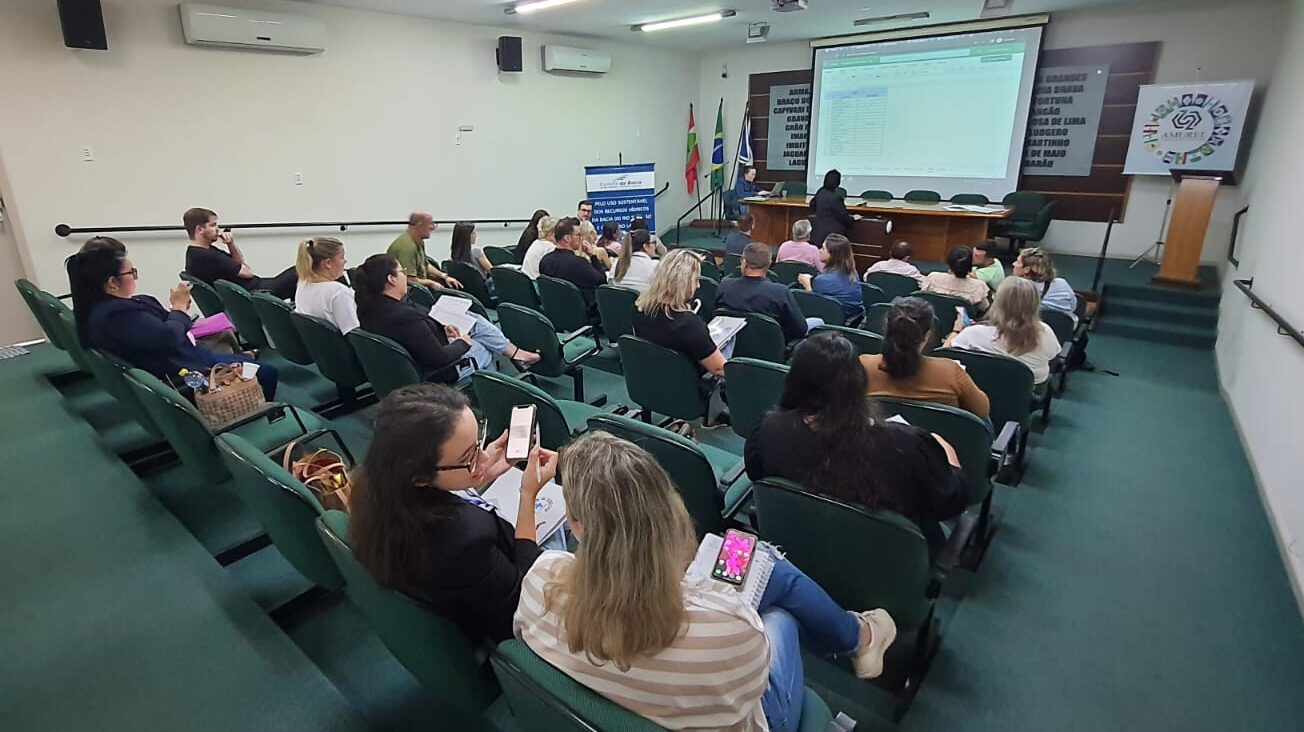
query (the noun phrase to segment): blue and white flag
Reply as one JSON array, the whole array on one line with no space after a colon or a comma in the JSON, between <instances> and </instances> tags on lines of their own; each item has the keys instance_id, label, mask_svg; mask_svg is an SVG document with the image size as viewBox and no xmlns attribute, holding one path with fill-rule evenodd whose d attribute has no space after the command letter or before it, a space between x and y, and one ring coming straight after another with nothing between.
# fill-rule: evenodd
<instances>
[{"instance_id":1,"label":"blue and white flag","mask_svg":"<svg viewBox=\"0 0 1304 732\"><path fill-rule=\"evenodd\" d=\"M750 116L745 118L742 135L739 142L739 149L736 158L738 166L750 167L754 165L753 153L751 139L751 125Z\"/></svg>"}]
</instances>

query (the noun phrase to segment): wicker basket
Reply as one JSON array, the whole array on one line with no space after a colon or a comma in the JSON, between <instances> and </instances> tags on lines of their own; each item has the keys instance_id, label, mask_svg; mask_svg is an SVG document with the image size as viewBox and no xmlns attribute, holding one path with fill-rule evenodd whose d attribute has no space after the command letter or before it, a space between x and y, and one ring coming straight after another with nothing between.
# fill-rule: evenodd
<instances>
[{"instance_id":1,"label":"wicker basket","mask_svg":"<svg viewBox=\"0 0 1304 732\"><path fill-rule=\"evenodd\" d=\"M207 423L213 428L238 420L265 408L266 402L260 383L255 379L244 379L241 374L241 364L220 364L213 367L209 375L209 390L202 393L198 392L194 395L196 406Z\"/></svg>"}]
</instances>

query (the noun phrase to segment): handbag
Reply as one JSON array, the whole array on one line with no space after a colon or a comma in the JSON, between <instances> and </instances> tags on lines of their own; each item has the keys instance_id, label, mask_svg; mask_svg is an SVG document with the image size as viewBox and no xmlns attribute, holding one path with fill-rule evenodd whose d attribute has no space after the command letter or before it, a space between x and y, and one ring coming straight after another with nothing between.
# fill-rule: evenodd
<instances>
[{"instance_id":1,"label":"handbag","mask_svg":"<svg viewBox=\"0 0 1304 732\"><path fill-rule=\"evenodd\" d=\"M348 512L352 486L351 476L348 468L341 456L328 449L316 449L294 459L294 450L301 443L294 441L286 446L282 459L282 467L310 490L325 509Z\"/></svg>"},{"instance_id":2,"label":"handbag","mask_svg":"<svg viewBox=\"0 0 1304 732\"><path fill-rule=\"evenodd\" d=\"M201 415L211 427L217 427L238 420L263 409L267 405L260 383L255 378L243 379L241 364L217 364L209 372L208 391L197 391L194 396L196 406Z\"/></svg>"}]
</instances>

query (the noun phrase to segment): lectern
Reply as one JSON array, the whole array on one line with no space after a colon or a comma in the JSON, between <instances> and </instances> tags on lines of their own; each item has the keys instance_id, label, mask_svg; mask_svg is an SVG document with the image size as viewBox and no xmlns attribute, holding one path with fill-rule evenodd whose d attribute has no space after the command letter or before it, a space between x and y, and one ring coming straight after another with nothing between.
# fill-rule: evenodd
<instances>
[{"instance_id":1,"label":"lectern","mask_svg":"<svg viewBox=\"0 0 1304 732\"><path fill-rule=\"evenodd\" d=\"M1156 284L1193 288L1200 288L1198 271L1204 240L1219 186L1223 183L1233 183L1233 173L1226 171L1206 171L1186 169L1174 169L1169 172L1179 186L1159 272L1151 281Z\"/></svg>"}]
</instances>

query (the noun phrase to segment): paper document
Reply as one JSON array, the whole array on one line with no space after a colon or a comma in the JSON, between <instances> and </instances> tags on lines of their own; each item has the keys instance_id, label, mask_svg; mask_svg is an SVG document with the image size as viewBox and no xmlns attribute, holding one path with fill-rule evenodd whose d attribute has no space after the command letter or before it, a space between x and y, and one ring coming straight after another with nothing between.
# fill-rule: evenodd
<instances>
[{"instance_id":1,"label":"paper document","mask_svg":"<svg viewBox=\"0 0 1304 732\"><path fill-rule=\"evenodd\" d=\"M1003 207L991 207L980 205L953 204L945 206L945 210L952 211L961 211L979 213L996 213L1002 211Z\"/></svg>"},{"instance_id":2,"label":"paper document","mask_svg":"<svg viewBox=\"0 0 1304 732\"><path fill-rule=\"evenodd\" d=\"M494 506L496 513L515 527L517 523L517 518L521 494L520 485L523 474L522 470L512 467L481 493L481 497ZM564 521L566 515L565 504L561 488L554 482L550 481L540 491L535 502L535 515L537 543L541 543L558 530Z\"/></svg>"},{"instance_id":3,"label":"paper document","mask_svg":"<svg viewBox=\"0 0 1304 732\"><path fill-rule=\"evenodd\" d=\"M430 316L442 325L456 327L464 335L469 335L476 321L468 312L472 303L469 299L448 295L444 295L437 300L430 310Z\"/></svg>"},{"instance_id":4,"label":"paper document","mask_svg":"<svg viewBox=\"0 0 1304 732\"><path fill-rule=\"evenodd\" d=\"M710 334L717 348L723 348L746 324L746 320L742 318L729 316L716 316L707 324Z\"/></svg>"},{"instance_id":5,"label":"paper document","mask_svg":"<svg viewBox=\"0 0 1304 732\"><path fill-rule=\"evenodd\" d=\"M891 416L885 419L885 422L901 424L906 425L910 424L906 419L899 414Z\"/></svg>"},{"instance_id":6,"label":"paper document","mask_svg":"<svg viewBox=\"0 0 1304 732\"><path fill-rule=\"evenodd\" d=\"M686 579L695 582L707 581L712 583L716 589L726 590L737 589L741 600L755 608L759 606L764 591L768 583L776 560L764 542L757 544L747 576L740 588L711 577L711 570L723 544L723 536L716 534L708 534L703 537L693 561L685 573Z\"/></svg>"}]
</instances>

